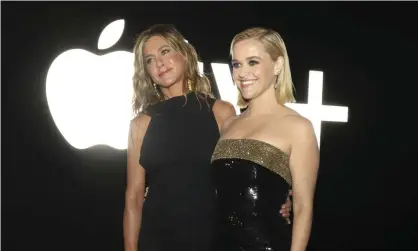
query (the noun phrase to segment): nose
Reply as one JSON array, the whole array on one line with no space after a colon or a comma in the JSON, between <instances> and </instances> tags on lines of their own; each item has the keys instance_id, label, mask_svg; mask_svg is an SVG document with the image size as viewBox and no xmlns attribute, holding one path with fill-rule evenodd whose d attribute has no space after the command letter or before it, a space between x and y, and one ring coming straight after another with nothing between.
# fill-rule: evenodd
<instances>
[{"instance_id":1,"label":"nose","mask_svg":"<svg viewBox=\"0 0 418 251\"><path fill-rule=\"evenodd\" d=\"M246 68L244 67L240 67L242 68L237 69L237 74L239 79L245 79L245 78L248 74L248 72Z\"/></svg>"},{"instance_id":2,"label":"nose","mask_svg":"<svg viewBox=\"0 0 418 251\"><path fill-rule=\"evenodd\" d=\"M159 68L163 66L164 66L164 64L163 60L159 57L157 57L156 60L156 66Z\"/></svg>"},{"instance_id":3,"label":"nose","mask_svg":"<svg viewBox=\"0 0 418 251\"><path fill-rule=\"evenodd\" d=\"M245 71L241 68L237 68L239 69L234 69L233 75L233 79L235 84L238 85L239 82L245 79L246 75Z\"/></svg>"}]
</instances>

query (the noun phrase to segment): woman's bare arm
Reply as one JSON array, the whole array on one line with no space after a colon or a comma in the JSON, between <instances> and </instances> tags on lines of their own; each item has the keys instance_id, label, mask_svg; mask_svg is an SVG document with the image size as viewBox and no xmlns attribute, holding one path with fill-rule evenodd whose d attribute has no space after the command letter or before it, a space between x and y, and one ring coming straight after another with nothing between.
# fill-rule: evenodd
<instances>
[{"instance_id":1,"label":"woman's bare arm","mask_svg":"<svg viewBox=\"0 0 418 251\"><path fill-rule=\"evenodd\" d=\"M129 138L127 154L127 186L125 196L125 207L123 221L124 241L125 251L138 251L138 240L141 223L142 213L142 207L144 199L145 189L145 170L139 163L140 152L142 145L142 140L150 119L148 116L141 114L138 117L131 121L128 140Z\"/></svg>"},{"instance_id":2,"label":"woman's bare arm","mask_svg":"<svg viewBox=\"0 0 418 251\"><path fill-rule=\"evenodd\" d=\"M236 113L235 109L231 103L221 100L216 100L215 104L214 104L212 109L217 122L219 129L221 135L229 123L228 122L232 120L236 115Z\"/></svg>"},{"instance_id":3,"label":"woman's bare arm","mask_svg":"<svg viewBox=\"0 0 418 251\"><path fill-rule=\"evenodd\" d=\"M306 119L298 116L294 118L292 125L290 163L290 168L292 176L293 198L293 209L294 214L291 251L305 251L309 240L311 230L313 211L313 202L319 164L319 151L315 134L311 123Z\"/></svg>"}]
</instances>

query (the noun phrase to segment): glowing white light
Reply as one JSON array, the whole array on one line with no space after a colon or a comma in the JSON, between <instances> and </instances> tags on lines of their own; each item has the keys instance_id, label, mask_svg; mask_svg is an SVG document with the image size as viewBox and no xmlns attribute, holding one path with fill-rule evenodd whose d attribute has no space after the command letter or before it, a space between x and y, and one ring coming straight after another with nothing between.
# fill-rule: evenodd
<instances>
[{"instance_id":1,"label":"glowing white light","mask_svg":"<svg viewBox=\"0 0 418 251\"><path fill-rule=\"evenodd\" d=\"M348 122L348 107L344 106L336 106L324 105L322 104L323 94L323 71L309 71L308 101L308 104L297 104L299 103L285 104L290 107L311 121L316 135L317 136L318 146L320 146L321 130L321 125L322 121L333 122Z\"/></svg>"},{"instance_id":2,"label":"glowing white light","mask_svg":"<svg viewBox=\"0 0 418 251\"><path fill-rule=\"evenodd\" d=\"M204 66L202 62L198 62L198 66L200 74L203 75L204 73Z\"/></svg>"},{"instance_id":3,"label":"glowing white light","mask_svg":"<svg viewBox=\"0 0 418 251\"><path fill-rule=\"evenodd\" d=\"M98 42L98 49L101 50L107 49L114 45L120 38L122 36L125 24L125 20L121 19L113 22L106 26L99 37Z\"/></svg>"},{"instance_id":4,"label":"glowing white light","mask_svg":"<svg viewBox=\"0 0 418 251\"><path fill-rule=\"evenodd\" d=\"M221 99L229 102L234 105L235 109L238 115L240 113L240 109L237 105L238 99L238 91L236 87L237 86L234 86L232 78L230 69L228 64L218 63L213 63L211 64L213 71L214 75L220 95Z\"/></svg>"},{"instance_id":5,"label":"glowing white light","mask_svg":"<svg viewBox=\"0 0 418 251\"><path fill-rule=\"evenodd\" d=\"M125 51L118 51L99 56L83 49L71 49L60 54L53 62L48 70L46 84L46 93L48 105L53 119L58 129L69 144L78 149L84 149L94 145L105 144L117 149L126 149L130 121L132 117L131 100L133 92L132 86L133 66L133 54ZM117 42L123 30L124 20L118 20L107 26L102 32L98 46L102 48L108 48Z\"/></svg>"}]
</instances>

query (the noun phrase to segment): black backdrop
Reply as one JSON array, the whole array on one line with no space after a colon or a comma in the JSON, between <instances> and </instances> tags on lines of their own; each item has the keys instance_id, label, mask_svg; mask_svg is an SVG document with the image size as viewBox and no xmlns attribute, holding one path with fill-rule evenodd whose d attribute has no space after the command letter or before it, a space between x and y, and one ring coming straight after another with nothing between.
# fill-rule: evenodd
<instances>
[{"instance_id":1,"label":"black backdrop","mask_svg":"<svg viewBox=\"0 0 418 251\"><path fill-rule=\"evenodd\" d=\"M415 26L417 21L414 5L405 3L337 3L229 2L193 3L189 2L63 3L34 3L2 2L2 244L3 250L123 250L122 219L124 200L126 153L102 146L80 151L69 146L57 129L47 107L45 88L46 72L53 59L64 50L76 47L100 53L96 48L99 34L108 23L119 18L126 19L126 28L120 40L111 50L131 50L137 33L155 23L173 23L196 48L204 62L228 62L229 43L235 33L251 26L258 25L270 27L280 32L287 43L298 102L306 103L308 72L311 68L324 70L324 104L349 106L349 123L322 123L321 161L310 250L415 250L413 239L416 235L417 192L414 171L418 165L415 159L416 111L417 32Z\"/></svg>"}]
</instances>

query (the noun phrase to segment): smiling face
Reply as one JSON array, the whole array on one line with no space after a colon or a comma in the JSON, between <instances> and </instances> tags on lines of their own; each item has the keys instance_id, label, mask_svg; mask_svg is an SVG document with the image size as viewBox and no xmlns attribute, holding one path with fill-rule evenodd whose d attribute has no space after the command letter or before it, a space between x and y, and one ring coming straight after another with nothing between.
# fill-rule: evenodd
<instances>
[{"instance_id":1,"label":"smiling face","mask_svg":"<svg viewBox=\"0 0 418 251\"><path fill-rule=\"evenodd\" d=\"M245 39L234 44L232 51L232 57L233 77L234 81L239 89L242 96L245 100L250 100L256 98L264 93L268 90L272 90L274 94L274 85L277 79L277 73L280 71L282 63L282 57L274 61L267 52L262 42L254 39Z\"/></svg>"},{"instance_id":2,"label":"smiling face","mask_svg":"<svg viewBox=\"0 0 418 251\"><path fill-rule=\"evenodd\" d=\"M145 67L150 77L152 78L153 82L162 87L166 88L170 87L175 84L183 84L184 77L186 69L186 60L184 56L172 48L167 41L167 40L160 36L151 36L144 45L143 51L145 63Z\"/></svg>"}]
</instances>

